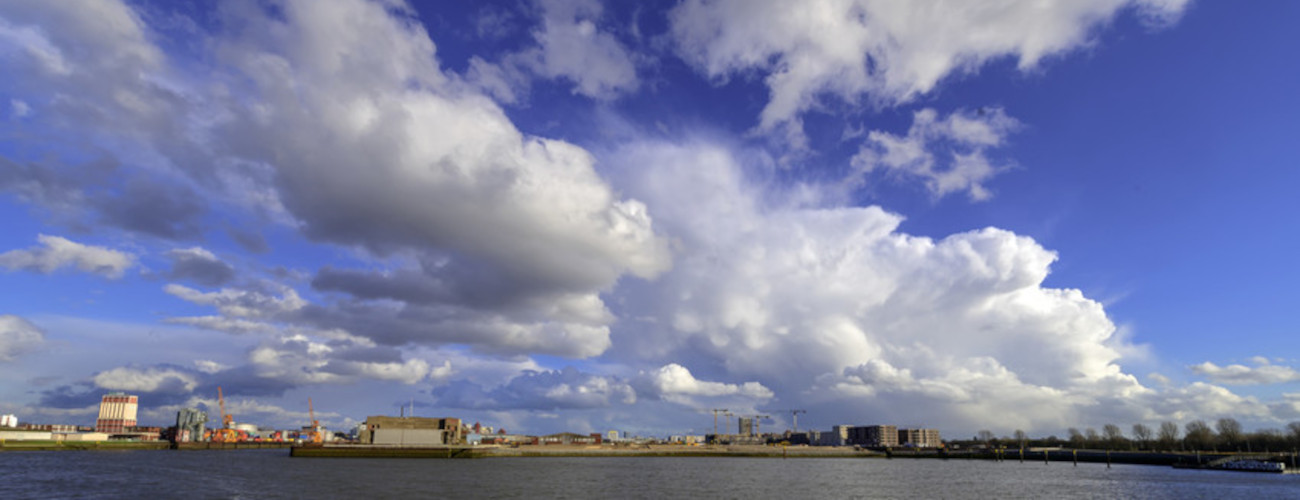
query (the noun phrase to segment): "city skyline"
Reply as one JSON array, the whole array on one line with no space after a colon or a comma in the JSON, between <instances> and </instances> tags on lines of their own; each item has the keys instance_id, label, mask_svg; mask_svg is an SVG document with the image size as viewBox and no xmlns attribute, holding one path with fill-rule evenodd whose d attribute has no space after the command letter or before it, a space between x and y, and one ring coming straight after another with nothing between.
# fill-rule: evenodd
<instances>
[{"instance_id":1,"label":"city skyline","mask_svg":"<svg viewBox=\"0 0 1300 500\"><path fill-rule=\"evenodd\" d=\"M1300 363L1289 350L1300 235L1295 117L1300 115L1300 69L1286 63L1300 38L1286 23L1300 11L1293 3L1154 0L1036 4L1030 2L688 1L629 5L593 0L191 2L0 2L0 306L0 413L37 421L94 421L102 394L120 390L140 397L139 422L165 425L182 407L213 406L222 386L230 414L278 428L304 425L310 397L320 420L339 430L410 404L417 414L484 422L525 433L629 431L646 436L709 429L712 409L774 417L762 426L791 427L793 408L803 429L876 422L964 437L983 429L1062 435L1069 427L1236 418L1249 429L1280 428L1300 418Z\"/></svg>"}]
</instances>

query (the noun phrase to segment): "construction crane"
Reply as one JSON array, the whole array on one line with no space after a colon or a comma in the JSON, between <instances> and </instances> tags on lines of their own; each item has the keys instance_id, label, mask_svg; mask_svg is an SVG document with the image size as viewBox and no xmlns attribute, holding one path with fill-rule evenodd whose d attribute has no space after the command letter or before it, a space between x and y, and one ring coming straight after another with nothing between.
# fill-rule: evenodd
<instances>
[{"instance_id":1,"label":"construction crane","mask_svg":"<svg viewBox=\"0 0 1300 500\"><path fill-rule=\"evenodd\" d=\"M712 409L713 416L714 420L714 440L717 440L718 432L718 420L717 418L719 414L728 415L726 416L732 415L728 409Z\"/></svg>"},{"instance_id":2,"label":"construction crane","mask_svg":"<svg viewBox=\"0 0 1300 500\"><path fill-rule=\"evenodd\" d=\"M309 410L309 416L311 425L308 434L312 443L323 443L323 436L320 430L320 426L319 422L314 415L314 409L311 398L308 398Z\"/></svg>"},{"instance_id":3,"label":"construction crane","mask_svg":"<svg viewBox=\"0 0 1300 500\"><path fill-rule=\"evenodd\" d=\"M219 410L221 414L222 427L213 431L211 440L215 442L234 442L238 440L238 435L235 429L233 429L234 423L232 415L226 413L224 400L224 396L221 386L218 387Z\"/></svg>"},{"instance_id":4,"label":"construction crane","mask_svg":"<svg viewBox=\"0 0 1300 500\"><path fill-rule=\"evenodd\" d=\"M754 415L755 430L755 434L761 436L761 419L771 419L771 415Z\"/></svg>"},{"instance_id":5,"label":"construction crane","mask_svg":"<svg viewBox=\"0 0 1300 500\"><path fill-rule=\"evenodd\" d=\"M801 409L793 409L789 410L792 416L792 432L797 432L797 418L798 414L802 413L806 414L808 411Z\"/></svg>"}]
</instances>

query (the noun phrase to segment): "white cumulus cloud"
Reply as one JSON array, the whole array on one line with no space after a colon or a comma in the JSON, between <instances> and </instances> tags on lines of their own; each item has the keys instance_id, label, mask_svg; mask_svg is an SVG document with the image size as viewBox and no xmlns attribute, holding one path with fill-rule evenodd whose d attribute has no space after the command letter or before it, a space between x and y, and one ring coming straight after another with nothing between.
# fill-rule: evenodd
<instances>
[{"instance_id":1,"label":"white cumulus cloud","mask_svg":"<svg viewBox=\"0 0 1300 500\"><path fill-rule=\"evenodd\" d=\"M524 56L535 72L553 78L564 78L574 82L573 92L594 98L610 98L620 93L634 91L638 85L635 66L627 49L614 37L598 28L603 9L599 0L541 0L540 5L544 11L542 26L533 33L541 50Z\"/></svg>"},{"instance_id":2,"label":"white cumulus cloud","mask_svg":"<svg viewBox=\"0 0 1300 500\"><path fill-rule=\"evenodd\" d=\"M205 292L178 284L169 284L164 286L164 291L172 295L192 303L216 307L225 316L237 318L273 318L279 315L296 311L306 306L307 302L300 297L294 289L287 287L277 287L278 296L268 292L244 289L224 288L214 292ZM256 326L251 323L219 324L223 322L190 318L174 320L176 322L208 327L247 327L251 329Z\"/></svg>"},{"instance_id":3,"label":"white cumulus cloud","mask_svg":"<svg viewBox=\"0 0 1300 500\"><path fill-rule=\"evenodd\" d=\"M1167 24L1177 19L1187 1L1117 0L1075 2L926 0L902 2L880 2L865 0L819 0L800 2L777 0L689 0L681 3L670 13L671 33L680 55L708 77L719 80L756 71L764 77L771 96L761 113L758 129L768 131L789 125L796 140L802 136L799 114L822 104L828 95L850 103L868 101L885 104L905 103L933 90L945 77L975 72L987 62L1000 58L1016 58L1019 69L1032 70L1044 59L1088 45L1092 31L1126 8L1137 8L1144 18Z\"/></svg>"},{"instance_id":4,"label":"white cumulus cloud","mask_svg":"<svg viewBox=\"0 0 1300 500\"><path fill-rule=\"evenodd\" d=\"M657 395L665 399L672 400L682 396L703 396L707 397L726 396L740 396L758 400L772 399L772 391L759 382L730 383L702 381L694 377L686 367L673 363L641 374L641 383L651 395Z\"/></svg>"},{"instance_id":5,"label":"white cumulus cloud","mask_svg":"<svg viewBox=\"0 0 1300 500\"><path fill-rule=\"evenodd\" d=\"M605 408L616 405L630 405L637 402L637 395L632 386L620 378L586 373L570 367L559 370L525 371L499 386L486 388L479 384L466 381L459 381L435 388L434 393L439 405L453 408L501 410L512 409L525 409L551 411L566 409L586 409Z\"/></svg>"},{"instance_id":6,"label":"white cumulus cloud","mask_svg":"<svg viewBox=\"0 0 1300 500\"><path fill-rule=\"evenodd\" d=\"M40 234L37 239L41 246L0 253L0 266L12 270L21 270L34 271L48 274L65 267L75 267L81 271L100 275L110 278L120 278L135 262L135 255L106 248L78 243L62 237Z\"/></svg>"},{"instance_id":7,"label":"white cumulus cloud","mask_svg":"<svg viewBox=\"0 0 1300 500\"><path fill-rule=\"evenodd\" d=\"M598 0L538 0L537 5L541 15L539 26L531 32L537 45L505 56L496 65L477 57L471 59L467 78L482 87L503 102L514 103L528 90L530 73L548 79L560 79L573 83L572 92L595 99L608 100L636 90L639 84L633 55L616 37L601 26L603 7Z\"/></svg>"},{"instance_id":8,"label":"white cumulus cloud","mask_svg":"<svg viewBox=\"0 0 1300 500\"><path fill-rule=\"evenodd\" d=\"M612 352L645 362L672 358L683 367L714 367L733 379L754 380L788 400L799 398L845 419L867 414L883 418L917 411L943 416L944 423L973 422L997 417L1008 404L1035 402L1032 427L1051 427L1072 418L1075 409L1099 405L1099 396L1133 397L1147 390L1120 368L1115 327L1099 303L1074 290L1042 286L1057 256L1030 238L990 227L932 239L899 232L901 217L876 207L825 206L750 180L732 152L714 144L645 143L632 146L618 157L628 165L626 187L655 210L657 223L676 243L675 267L652 284L625 287L626 316L660 318L654 322L623 322Z\"/></svg>"},{"instance_id":9,"label":"white cumulus cloud","mask_svg":"<svg viewBox=\"0 0 1300 500\"><path fill-rule=\"evenodd\" d=\"M872 131L851 162L855 171L853 183L864 182L858 175L867 175L878 169L905 178L916 178L923 182L934 197L938 198L954 192L967 191L971 200L980 201L988 199L991 194L983 183L1009 167L991 162L985 155L985 150L1003 145L1007 135L1019 125L1000 108L984 108L973 112L956 112L942 118L932 108L915 112L912 124L906 136L900 136L881 131Z\"/></svg>"},{"instance_id":10,"label":"white cumulus cloud","mask_svg":"<svg viewBox=\"0 0 1300 500\"><path fill-rule=\"evenodd\" d=\"M401 352L391 348L377 347L362 339L345 338L325 339L317 335L295 333L264 341L248 353L248 366L234 368L248 370L257 377L269 383L290 386L310 384L347 383L365 380L393 381L405 384L413 384L424 380L434 373L444 376L448 366L433 368L428 361L418 358L405 358Z\"/></svg>"},{"instance_id":11,"label":"white cumulus cloud","mask_svg":"<svg viewBox=\"0 0 1300 500\"><path fill-rule=\"evenodd\" d=\"M153 367L149 368L118 367L98 373L92 379L95 386L102 389L153 393L160 392L183 394L191 392L198 386L199 382L195 376L191 373L175 369Z\"/></svg>"},{"instance_id":12,"label":"white cumulus cloud","mask_svg":"<svg viewBox=\"0 0 1300 500\"><path fill-rule=\"evenodd\" d=\"M1230 385L1260 385L1286 383L1300 380L1300 373L1291 367L1272 364L1267 358L1256 357L1252 359L1252 366L1240 364L1231 364L1224 366L1220 366L1208 361L1188 367L1195 373L1206 377L1213 382Z\"/></svg>"}]
</instances>

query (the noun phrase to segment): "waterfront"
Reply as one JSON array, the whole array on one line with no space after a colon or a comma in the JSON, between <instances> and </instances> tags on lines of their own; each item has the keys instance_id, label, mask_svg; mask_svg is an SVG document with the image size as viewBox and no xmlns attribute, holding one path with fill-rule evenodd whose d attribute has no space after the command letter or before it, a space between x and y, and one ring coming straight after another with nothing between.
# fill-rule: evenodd
<instances>
[{"instance_id":1,"label":"waterfront","mask_svg":"<svg viewBox=\"0 0 1300 500\"><path fill-rule=\"evenodd\" d=\"M959 498L1137 498L1141 499L1282 498L1292 496L1300 484L1296 476L1233 472L1182 470L1159 466L1084 464L944 460L719 458L503 458L475 460L328 459L291 459L285 450L187 452L155 451L17 452L0 454L0 467L6 472L0 495L7 498L132 498L144 496L163 498L353 498L357 497L514 498Z\"/></svg>"}]
</instances>

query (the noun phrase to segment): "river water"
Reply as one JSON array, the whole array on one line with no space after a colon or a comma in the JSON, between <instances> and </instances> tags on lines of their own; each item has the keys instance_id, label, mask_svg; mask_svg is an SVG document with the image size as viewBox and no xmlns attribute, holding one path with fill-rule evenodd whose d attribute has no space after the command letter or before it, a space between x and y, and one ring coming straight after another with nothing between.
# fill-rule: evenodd
<instances>
[{"instance_id":1,"label":"river water","mask_svg":"<svg viewBox=\"0 0 1300 500\"><path fill-rule=\"evenodd\" d=\"M544 498L640 498L644 499L709 498L737 499L868 498L926 499L931 498L1124 498L1145 499L1300 498L1300 475L1184 470L1155 466L1053 463L944 460L609 457L605 458L502 458L467 460L425 459L321 459L289 458L287 449L226 451L80 451L0 453L0 498Z\"/></svg>"}]
</instances>

